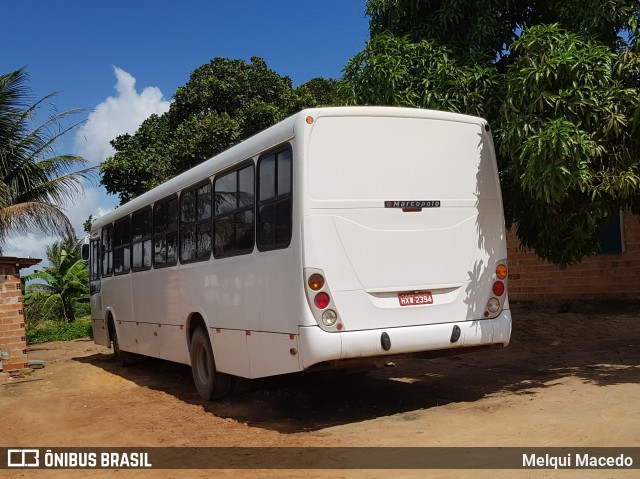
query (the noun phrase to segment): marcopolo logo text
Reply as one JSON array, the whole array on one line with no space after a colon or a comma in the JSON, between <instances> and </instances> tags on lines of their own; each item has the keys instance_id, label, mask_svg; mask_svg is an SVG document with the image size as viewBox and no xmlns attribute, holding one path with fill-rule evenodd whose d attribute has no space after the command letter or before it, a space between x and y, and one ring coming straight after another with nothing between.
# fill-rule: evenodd
<instances>
[{"instance_id":1,"label":"marcopolo logo text","mask_svg":"<svg viewBox=\"0 0 640 479\"><path fill-rule=\"evenodd\" d=\"M441 200L412 200L408 201L398 200L386 200L385 203L385 208L432 208L441 206Z\"/></svg>"}]
</instances>

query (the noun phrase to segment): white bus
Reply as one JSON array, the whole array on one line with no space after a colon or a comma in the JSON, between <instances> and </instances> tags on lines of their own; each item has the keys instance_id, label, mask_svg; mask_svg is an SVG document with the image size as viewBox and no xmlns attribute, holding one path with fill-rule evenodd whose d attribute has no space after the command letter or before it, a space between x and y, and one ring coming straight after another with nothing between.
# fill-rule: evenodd
<instances>
[{"instance_id":1,"label":"white bus","mask_svg":"<svg viewBox=\"0 0 640 479\"><path fill-rule=\"evenodd\" d=\"M96 220L90 235L90 274L94 342L114 348L115 356L124 362L134 353L191 365L198 392L205 400L227 395L234 377L253 378L324 368L346 368L389 361L391 357L428 352L439 354L491 346L505 347L510 341L511 319L507 297L507 258L502 200L490 128L483 119L437 111L384 107L309 108L187 171Z\"/></svg>"}]
</instances>

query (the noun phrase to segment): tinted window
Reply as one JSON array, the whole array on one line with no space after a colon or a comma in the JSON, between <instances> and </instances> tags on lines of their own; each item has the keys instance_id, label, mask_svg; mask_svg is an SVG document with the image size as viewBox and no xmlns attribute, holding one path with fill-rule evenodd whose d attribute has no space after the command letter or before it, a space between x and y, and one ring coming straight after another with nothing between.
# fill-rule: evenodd
<instances>
[{"instance_id":1,"label":"tinted window","mask_svg":"<svg viewBox=\"0 0 640 479\"><path fill-rule=\"evenodd\" d=\"M220 257L231 255L253 252L254 238L254 204L255 200L254 191L254 165L250 164L237 170L232 171L216 178L214 185L215 210L214 227L214 257Z\"/></svg>"},{"instance_id":2,"label":"tinted window","mask_svg":"<svg viewBox=\"0 0 640 479\"><path fill-rule=\"evenodd\" d=\"M237 176L236 172L234 172L215 179L215 211L216 215L232 211L237 208Z\"/></svg>"},{"instance_id":3,"label":"tinted window","mask_svg":"<svg viewBox=\"0 0 640 479\"><path fill-rule=\"evenodd\" d=\"M102 276L111 276L113 273L113 227L114 226L110 225L102 229Z\"/></svg>"},{"instance_id":4,"label":"tinted window","mask_svg":"<svg viewBox=\"0 0 640 479\"><path fill-rule=\"evenodd\" d=\"M275 171L276 165L276 155L271 155L260 160L259 167L259 187L260 195L259 200L261 201L273 198L276 194L276 175Z\"/></svg>"},{"instance_id":5,"label":"tinted window","mask_svg":"<svg viewBox=\"0 0 640 479\"><path fill-rule=\"evenodd\" d=\"M153 239L152 243L153 249L152 258L155 267L169 266L177 263L177 248L178 204L178 200L176 196L156 203L153 210Z\"/></svg>"},{"instance_id":6,"label":"tinted window","mask_svg":"<svg viewBox=\"0 0 640 479\"><path fill-rule=\"evenodd\" d=\"M130 271L131 251L131 239L130 218L126 217L114 223L113 236L113 268L114 274L125 274Z\"/></svg>"},{"instance_id":7,"label":"tinted window","mask_svg":"<svg viewBox=\"0 0 640 479\"><path fill-rule=\"evenodd\" d=\"M211 184L208 182L182 192L180 199L181 216L180 229L180 260L184 262L208 259L211 255Z\"/></svg>"},{"instance_id":8,"label":"tinted window","mask_svg":"<svg viewBox=\"0 0 640 479\"><path fill-rule=\"evenodd\" d=\"M152 211L150 207L132 214L132 268L135 271L147 269L151 268L152 246Z\"/></svg>"},{"instance_id":9,"label":"tinted window","mask_svg":"<svg viewBox=\"0 0 640 479\"><path fill-rule=\"evenodd\" d=\"M292 231L292 154L290 149L286 149L279 152L261 158L258 164L258 184L259 196L257 226L257 243L260 250L284 248L290 244Z\"/></svg>"}]
</instances>

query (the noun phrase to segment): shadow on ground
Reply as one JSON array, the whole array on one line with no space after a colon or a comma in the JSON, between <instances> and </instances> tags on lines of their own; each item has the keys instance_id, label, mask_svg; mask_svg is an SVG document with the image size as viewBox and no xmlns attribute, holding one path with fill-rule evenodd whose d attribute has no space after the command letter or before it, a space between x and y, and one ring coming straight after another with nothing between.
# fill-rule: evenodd
<instances>
[{"instance_id":1,"label":"shadow on ground","mask_svg":"<svg viewBox=\"0 0 640 479\"><path fill-rule=\"evenodd\" d=\"M169 394L187 403L201 405L207 412L254 426L287 433L313 430L401 413L410 421L412 411L440 406L455 402L470 402L493 394L522 394L535 395L539 388L553 387L558 380L570 376L601 387L624 383L640 383L640 317L636 315L604 315L556 314L515 310L512 342L508 349L427 360L413 359L396 360L396 368L386 368L363 375L343 375L335 373L289 375L251 381L250 391L213 402L203 402L195 392L189 367L155 359L142 360L127 369L116 365L109 353L73 358L121 376L141 386Z\"/></svg>"}]
</instances>

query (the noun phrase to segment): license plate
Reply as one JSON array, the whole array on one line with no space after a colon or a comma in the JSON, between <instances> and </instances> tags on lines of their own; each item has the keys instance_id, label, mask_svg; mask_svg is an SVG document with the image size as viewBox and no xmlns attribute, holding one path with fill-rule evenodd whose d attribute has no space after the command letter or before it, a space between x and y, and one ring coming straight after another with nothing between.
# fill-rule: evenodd
<instances>
[{"instance_id":1,"label":"license plate","mask_svg":"<svg viewBox=\"0 0 640 479\"><path fill-rule=\"evenodd\" d=\"M432 294L429 290L424 292L406 293L399 293L398 296L400 306L412 306L433 304L433 299Z\"/></svg>"}]
</instances>

